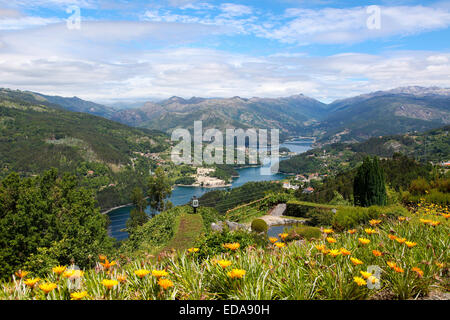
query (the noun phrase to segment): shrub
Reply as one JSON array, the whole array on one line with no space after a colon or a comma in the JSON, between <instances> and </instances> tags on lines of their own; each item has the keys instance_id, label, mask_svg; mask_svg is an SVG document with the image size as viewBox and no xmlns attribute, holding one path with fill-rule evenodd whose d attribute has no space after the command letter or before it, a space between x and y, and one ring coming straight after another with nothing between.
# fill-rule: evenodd
<instances>
[{"instance_id":1,"label":"shrub","mask_svg":"<svg viewBox=\"0 0 450 320\"><path fill-rule=\"evenodd\" d=\"M309 240L314 239L320 239L321 235L321 233L320 229L316 227L306 226L298 226L291 228L288 232L288 240L301 239L301 238Z\"/></svg>"},{"instance_id":2,"label":"shrub","mask_svg":"<svg viewBox=\"0 0 450 320\"><path fill-rule=\"evenodd\" d=\"M428 182L423 178L419 178L417 179L412 181L408 189L411 194L416 195L421 195L426 193L426 191L430 189L430 186Z\"/></svg>"},{"instance_id":3,"label":"shrub","mask_svg":"<svg viewBox=\"0 0 450 320\"><path fill-rule=\"evenodd\" d=\"M259 232L257 233L267 232L268 228L268 226L266 222L262 219L254 219L251 224L251 227L252 231Z\"/></svg>"},{"instance_id":4,"label":"shrub","mask_svg":"<svg viewBox=\"0 0 450 320\"><path fill-rule=\"evenodd\" d=\"M287 202L286 212L285 216L302 217L306 217L307 213L313 208L317 208L325 210L330 210L334 208L335 208L335 206L329 205L325 205L313 203L292 200Z\"/></svg>"},{"instance_id":5,"label":"shrub","mask_svg":"<svg viewBox=\"0 0 450 320\"><path fill-rule=\"evenodd\" d=\"M334 216L334 214L331 210L327 209L319 208L313 208L306 212L308 213L304 216L309 219L308 224L315 226L328 226L332 224Z\"/></svg>"}]
</instances>

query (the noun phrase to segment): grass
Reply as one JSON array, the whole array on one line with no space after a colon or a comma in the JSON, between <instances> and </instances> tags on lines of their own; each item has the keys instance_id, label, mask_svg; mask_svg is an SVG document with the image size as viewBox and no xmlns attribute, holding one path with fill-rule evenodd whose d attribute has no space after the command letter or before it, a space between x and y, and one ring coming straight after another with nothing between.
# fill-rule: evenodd
<instances>
[{"instance_id":1,"label":"grass","mask_svg":"<svg viewBox=\"0 0 450 320\"><path fill-rule=\"evenodd\" d=\"M196 239L200 233L204 231L204 228L202 216L199 214L192 214L182 213L176 218L175 227L175 232L174 236L164 249L162 251L170 249L174 249L178 251L181 251L192 247Z\"/></svg>"}]
</instances>

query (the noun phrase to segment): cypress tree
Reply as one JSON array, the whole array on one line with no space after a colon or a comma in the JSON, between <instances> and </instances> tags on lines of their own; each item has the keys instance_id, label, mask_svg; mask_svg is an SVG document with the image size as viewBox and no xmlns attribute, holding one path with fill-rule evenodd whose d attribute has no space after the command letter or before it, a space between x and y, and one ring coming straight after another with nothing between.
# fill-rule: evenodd
<instances>
[{"instance_id":1,"label":"cypress tree","mask_svg":"<svg viewBox=\"0 0 450 320\"><path fill-rule=\"evenodd\" d=\"M358 169L354 181L354 199L355 205L367 207L373 205L385 205L387 200L384 174L377 157L372 158L366 157L363 162L363 163Z\"/></svg>"}]
</instances>

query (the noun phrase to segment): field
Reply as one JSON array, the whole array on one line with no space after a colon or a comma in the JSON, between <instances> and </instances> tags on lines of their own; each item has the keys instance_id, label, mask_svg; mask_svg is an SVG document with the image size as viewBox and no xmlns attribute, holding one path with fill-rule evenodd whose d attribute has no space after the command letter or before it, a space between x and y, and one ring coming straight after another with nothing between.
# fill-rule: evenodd
<instances>
[{"instance_id":1,"label":"field","mask_svg":"<svg viewBox=\"0 0 450 320\"><path fill-rule=\"evenodd\" d=\"M338 232L329 227L321 229L322 233L320 239L304 240L292 240L283 233L276 239L261 239L252 243L247 240L231 244L217 243L217 255L204 255L206 247L190 248L179 253L168 250L160 254L157 259L150 255L144 255L131 261L125 257L115 257L109 261L106 257L100 257L97 267L83 272L69 271L70 267L55 268L42 278L37 278L33 275L17 272L9 283L4 283L0 295L1 299L411 299L427 297L432 294L448 298L449 284L448 278L449 208L421 202L419 206L401 216L385 215L354 228ZM202 229L200 216L181 213L177 224L177 230L168 247L183 249L183 243L190 242L194 237L193 231Z\"/></svg>"}]
</instances>

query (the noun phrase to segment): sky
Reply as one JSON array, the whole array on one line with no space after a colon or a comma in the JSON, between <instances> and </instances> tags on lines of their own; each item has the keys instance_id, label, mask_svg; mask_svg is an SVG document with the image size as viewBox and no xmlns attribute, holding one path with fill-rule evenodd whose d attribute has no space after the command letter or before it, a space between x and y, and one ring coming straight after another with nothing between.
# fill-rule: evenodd
<instances>
[{"instance_id":1,"label":"sky","mask_svg":"<svg viewBox=\"0 0 450 320\"><path fill-rule=\"evenodd\" d=\"M301 93L324 102L328 102L365 93L411 85L450 87L450 1L415 1L411 0L385 1L284 0L278 1L263 0L245 1L171 0L152 1L72 0L0 0L0 87L33 91L51 95L72 96L107 104L159 100L174 96L189 97L284 97Z\"/></svg>"}]
</instances>

